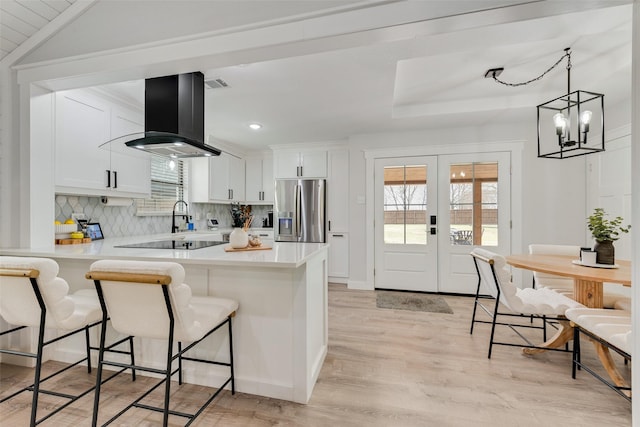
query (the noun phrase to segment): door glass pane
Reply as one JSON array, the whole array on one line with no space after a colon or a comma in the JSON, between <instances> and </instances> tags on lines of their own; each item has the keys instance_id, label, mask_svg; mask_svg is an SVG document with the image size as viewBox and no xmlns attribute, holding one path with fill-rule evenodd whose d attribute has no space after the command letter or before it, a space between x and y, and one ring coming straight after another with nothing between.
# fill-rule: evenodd
<instances>
[{"instance_id":1,"label":"door glass pane","mask_svg":"<svg viewBox=\"0 0 640 427\"><path fill-rule=\"evenodd\" d=\"M497 231L498 219L498 162L486 163L477 163L451 164L450 169L450 242L454 245L473 245L498 246L498 235Z\"/></svg>"},{"instance_id":2,"label":"door glass pane","mask_svg":"<svg viewBox=\"0 0 640 427\"><path fill-rule=\"evenodd\" d=\"M427 165L413 165L411 166L389 166L384 168L384 244L427 244L426 214L427 210Z\"/></svg>"}]
</instances>

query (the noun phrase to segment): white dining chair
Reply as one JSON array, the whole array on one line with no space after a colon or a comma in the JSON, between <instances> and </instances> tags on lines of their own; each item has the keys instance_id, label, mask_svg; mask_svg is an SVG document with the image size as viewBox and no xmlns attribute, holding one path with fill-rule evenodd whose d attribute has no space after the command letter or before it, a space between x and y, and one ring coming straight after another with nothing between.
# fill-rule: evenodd
<instances>
[{"instance_id":1,"label":"white dining chair","mask_svg":"<svg viewBox=\"0 0 640 427\"><path fill-rule=\"evenodd\" d=\"M546 273L533 271L533 287L538 288L548 288L572 298L573 298L573 279ZM572 245L537 244L529 244L529 254L532 254L570 256L580 260L580 246ZM603 296L603 307L613 309L627 308L632 300L627 296L609 290L605 290Z\"/></svg>"},{"instance_id":2,"label":"white dining chair","mask_svg":"<svg viewBox=\"0 0 640 427\"><path fill-rule=\"evenodd\" d=\"M17 350L13 348L1 348L0 353L35 359L34 380L32 384L7 395L0 402L4 402L26 391L32 391L30 425L33 426L49 418L92 391L94 386L77 395L67 394L53 388L46 389L42 387L44 382L54 378L76 365L86 362L88 373L92 372L90 351L97 348L90 345L90 329L103 323L103 315L96 292L92 289L85 289L69 295L69 285L63 278L58 277L59 267L54 260L45 258L1 256L0 261L0 316L12 326L0 335L4 336L31 328L37 329L37 342L35 352ZM85 354L83 358L56 371L42 379L43 352L46 346L80 333L85 334L85 346L82 350ZM39 399L41 394L50 395L66 399L65 403L58 406L39 419L37 417ZM61 334L49 339L45 338L45 329L58 329ZM11 384L3 383L3 389ZM132 347L126 353L131 354ZM123 341L112 345L120 345Z\"/></svg>"},{"instance_id":3,"label":"white dining chair","mask_svg":"<svg viewBox=\"0 0 640 427\"><path fill-rule=\"evenodd\" d=\"M133 407L162 412L164 426L168 425L169 414L187 418L189 424L215 399L224 388L230 385L232 394L235 394L232 329L232 319L238 309L237 301L225 298L209 297L192 297L191 288L184 283L185 271L180 264L172 262L102 260L93 263L85 277L94 281L104 314L109 313L112 326L118 333L141 338L161 339L167 343L165 368L161 369L138 364L129 366L137 370L162 375L160 381L105 423L109 424ZM170 409L171 377L177 371L179 385L183 382L183 361L190 361L229 367L228 375L206 402L194 414ZM186 355L190 349L227 325L229 354L227 360L218 361ZM123 364L104 359L104 341L101 340L92 425L97 426L101 392L100 381L104 366L121 366ZM142 403L143 398L164 383L164 402L161 408ZM174 370L173 365L176 360L178 367ZM175 352L174 343L178 344ZM183 348L183 343L190 343ZM199 354L207 354L201 350Z\"/></svg>"},{"instance_id":4,"label":"white dining chair","mask_svg":"<svg viewBox=\"0 0 640 427\"><path fill-rule=\"evenodd\" d=\"M632 359L632 320L630 311L603 309L584 308L567 310L566 316L574 327L574 345L572 369L572 378L576 378L576 369L583 369L602 382L627 400L631 401L631 387L619 372L609 350L613 351L623 357L626 365ZM581 346L580 335L586 335L597 347L597 353L609 377L601 375L600 370L589 365L581 360Z\"/></svg>"},{"instance_id":5,"label":"white dining chair","mask_svg":"<svg viewBox=\"0 0 640 427\"><path fill-rule=\"evenodd\" d=\"M568 322L564 316L565 311L570 308L584 307L583 305L559 293L547 288L519 288L511 282L510 274L503 256L481 248L476 248L471 252L478 277L478 282L472 317L470 333L473 334L475 323L491 323L491 329L488 356L490 359L493 345L501 345L559 351L569 351L565 348L545 347L534 344L518 331L519 328L543 329L543 338L546 342L546 322L552 320L561 323L563 327L568 327ZM526 344L504 342L495 340L496 325L508 327L519 335ZM481 288L489 290L489 297L495 301L493 307L488 307L482 303ZM476 316L478 307L491 317L491 321L476 320ZM501 318L521 318L526 321L515 323L513 321L499 320ZM541 326L527 322L530 318L541 319Z\"/></svg>"}]
</instances>

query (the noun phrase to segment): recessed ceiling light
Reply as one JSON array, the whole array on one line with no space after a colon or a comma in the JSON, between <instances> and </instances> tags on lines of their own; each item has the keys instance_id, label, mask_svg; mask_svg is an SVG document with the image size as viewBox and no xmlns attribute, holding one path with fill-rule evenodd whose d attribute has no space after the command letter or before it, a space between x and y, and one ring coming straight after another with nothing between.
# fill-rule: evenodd
<instances>
[{"instance_id":1,"label":"recessed ceiling light","mask_svg":"<svg viewBox=\"0 0 640 427\"><path fill-rule=\"evenodd\" d=\"M258 130L262 128L262 125L258 123L252 123L248 126L253 130Z\"/></svg>"}]
</instances>

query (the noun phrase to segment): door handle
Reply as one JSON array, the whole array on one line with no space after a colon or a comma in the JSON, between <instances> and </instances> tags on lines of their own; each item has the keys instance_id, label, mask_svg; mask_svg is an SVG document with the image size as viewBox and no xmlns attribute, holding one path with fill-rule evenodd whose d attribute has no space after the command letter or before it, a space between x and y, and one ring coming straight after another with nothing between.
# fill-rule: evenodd
<instances>
[{"instance_id":1,"label":"door handle","mask_svg":"<svg viewBox=\"0 0 640 427\"><path fill-rule=\"evenodd\" d=\"M106 170L107 183L106 186L108 188L112 187L111 186L111 172L110 170Z\"/></svg>"},{"instance_id":2,"label":"door handle","mask_svg":"<svg viewBox=\"0 0 640 427\"><path fill-rule=\"evenodd\" d=\"M113 171L114 183L113 188L116 189L118 187L117 182L117 171Z\"/></svg>"},{"instance_id":3,"label":"door handle","mask_svg":"<svg viewBox=\"0 0 640 427\"><path fill-rule=\"evenodd\" d=\"M345 236L342 234L332 234L333 237L339 237L341 238Z\"/></svg>"},{"instance_id":4,"label":"door handle","mask_svg":"<svg viewBox=\"0 0 640 427\"><path fill-rule=\"evenodd\" d=\"M295 219L296 223L296 237L299 238L300 236L300 223L301 211L300 213L301 207L301 187L300 185L296 185L295 195L296 217Z\"/></svg>"}]
</instances>

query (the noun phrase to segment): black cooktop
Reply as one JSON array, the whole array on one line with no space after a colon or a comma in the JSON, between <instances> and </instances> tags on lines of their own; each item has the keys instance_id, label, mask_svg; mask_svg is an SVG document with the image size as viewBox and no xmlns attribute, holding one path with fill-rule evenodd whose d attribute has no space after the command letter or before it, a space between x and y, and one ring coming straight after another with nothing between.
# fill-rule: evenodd
<instances>
[{"instance_id":1,"label":"black cooktop","mask_svg":"<svg viewBox=\"0 0 640 427\"><path fill-rule=\"evenodd\" d=\"M227 242L219 241L204 241L196 240L198 241L180 240L164 240L162 241L154 241L139 243L116 246L113 247L124 248L140 248L163 249L168 249L191 250L225 244Z\"/></svg>"}]
</instances>

